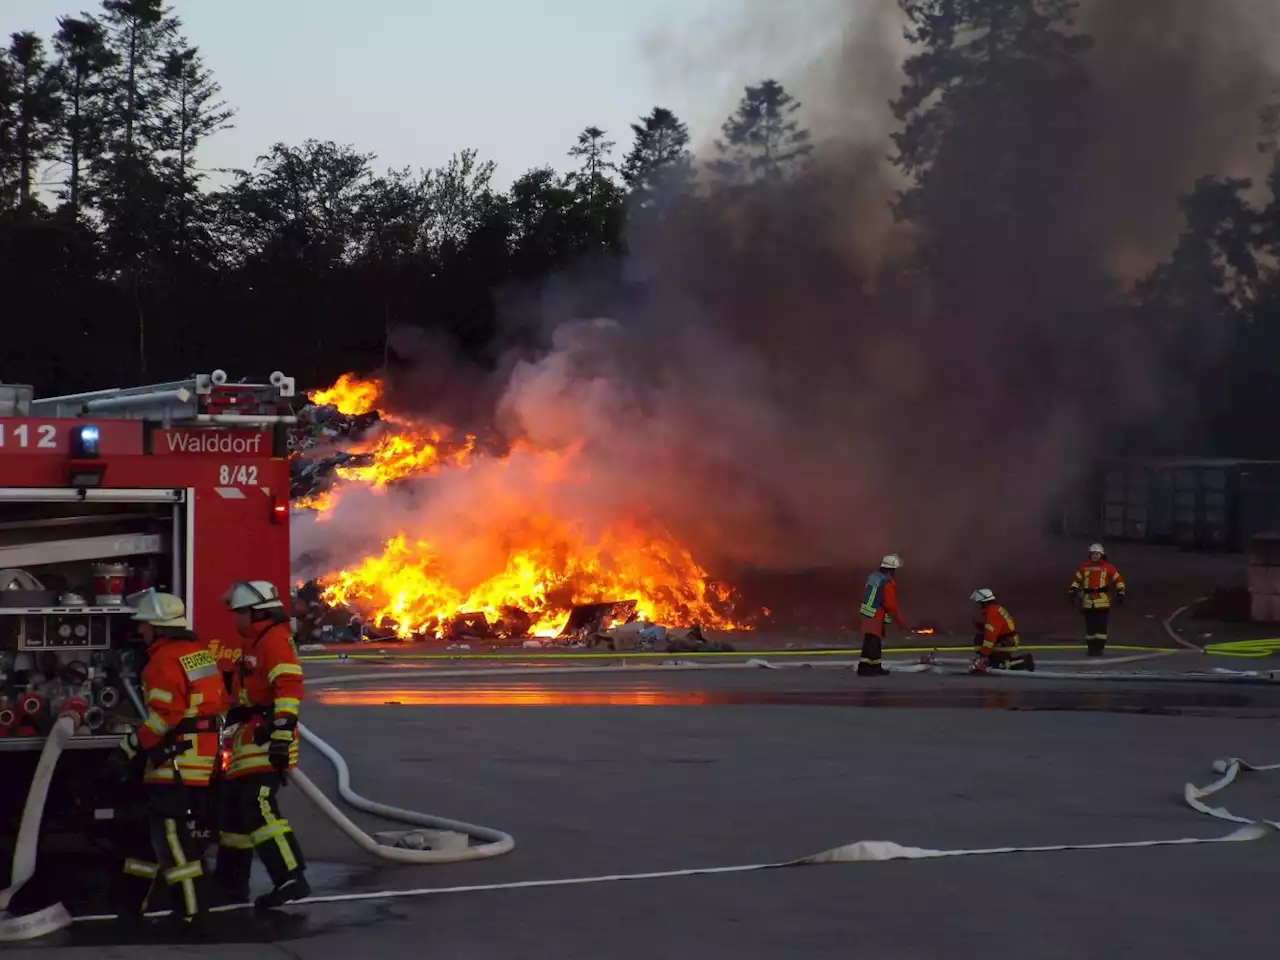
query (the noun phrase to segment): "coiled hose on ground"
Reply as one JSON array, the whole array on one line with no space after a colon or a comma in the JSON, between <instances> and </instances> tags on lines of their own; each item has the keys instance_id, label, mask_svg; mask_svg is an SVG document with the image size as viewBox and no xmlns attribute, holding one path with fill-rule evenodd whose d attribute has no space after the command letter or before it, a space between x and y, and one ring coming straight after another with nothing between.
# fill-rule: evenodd
<instances>
[{"instance_id":1,"label":"coiled hose on ground","mask_svg":"<svg viewBox=\"0 0 1280 960\"><path fill-rule=\"evenodd\" d=\"M387 820L430 830L461 834L480 843L461 846L451 845L433 849L413 849L380 843L360 828L331 801L301 769L290 772L290 780L310 800L350 839L364 851L380 859L407 864L441 864L489 858L510 852L516 844L512 836L497 829L436 816L372 801L356 793L350 786L350 771L342 755L305 725L299 724L301 738L320 752L333 766L336 772L338 793L342 800L353 807ZM365 674L359 676L305 680L306 685L394 680L385 674Z\"/></svg>"}]
</instances>

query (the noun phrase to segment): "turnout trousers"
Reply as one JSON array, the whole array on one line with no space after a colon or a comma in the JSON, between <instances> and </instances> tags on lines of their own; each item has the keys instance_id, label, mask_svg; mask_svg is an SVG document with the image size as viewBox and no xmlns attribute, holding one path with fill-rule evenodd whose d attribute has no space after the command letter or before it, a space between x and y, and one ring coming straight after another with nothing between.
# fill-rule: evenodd
<instances>
[{"instance_id":1,"label":"turnout trousers","mask_svg":"<svg viewBox=\"0 0 1280 960\"><path fill-rule=\"evenodd\" d=\"M250 873L255 852L263 863L276 889L289 880L302 874L305 868L305 861L299 842L288 821L282 816L278 803L278 793L283 783L282 775L273 770L221 781L219 845L216 872L218 882L226 896L244 902L248 899Z\"/></svg>"},{"instance_id":2,"label":"turnout trousers","mask_svg":"<svg viewBox=\"0 0 1280 960\"><path fill-rule=\"evenodd\" d=\"M157 905L150 902L156 881L167 887L175 916L187 922L196 920L209 906L203 859L212 839L209 787L150 786L146 786L147 814L146 830L131 829L122 837L124 859L115 892L116 908L121 918L140 918L147 909L155 909Z\"/></svg>"},{"instance_id":3,"label":"turnout trousers","mask_svg":"<svg viewBox=\"0 0 1280 960\"><path fill-rule=\"evenodd\" d=\"M1089 656L1100 656L1104 652L1108 637L1108 625L1110 608L1086 608L1083 612L1084 617L1087 652Z\"/></svg>"},{"instance_id":4,"label":"turnout trousers","mask_svg":"<svg viewBox=\"0 0 1280 960\"><path fill-rule=\"evenodd\" d=\"M865 632L863 640L857 671L858 675L882 675L888 672L882 665L883 638L879 635Z\"/></svg>"}]
</instances>

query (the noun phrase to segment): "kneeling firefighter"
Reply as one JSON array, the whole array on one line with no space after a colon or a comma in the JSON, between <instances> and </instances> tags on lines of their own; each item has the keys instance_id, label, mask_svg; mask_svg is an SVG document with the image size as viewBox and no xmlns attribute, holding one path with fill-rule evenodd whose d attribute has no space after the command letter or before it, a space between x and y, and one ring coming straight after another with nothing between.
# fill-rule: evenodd
<instances>
[{"instance_id":1,"label":"kneeling firefighter","mask_svg":"<svg viewBox=\"0 0 1280 960\"><path fill-rule=\"evenodd\" d=\"M234 612L238 631L246 643L230 683L234 703L227 715L227 723L240 725L223 782L217 875L224 896L234 903L248 899L250 873L255 850L272 878L273 889L256 900L258 908L273 908L310 895L302 849L288 821L281 816L277 795L298 760L298 713L303 691L303 675L291 635L290 618L274 585L265 581L238 581L227 591L222 600Z\"/></svg>"},{"instance_id":2,"label":"kneeling firefighter","mask_svg":"<svg viewBox=\"0 0 1280 960\"><path fill-rule=\"evenodd\" d=\"M980 605L980 616L973 622L978 632L974 638L975 658L970 667L970 673L987 673L991 668L1035 671L1033 655L1019 653L1020 638L1013 619L1007 609L997 603L993 591L984 588L975 590L970 599Z\"/></svg>"},{"instance_id":3,"label":"kneeling firefighter","mask_svg":"<svg viewBox=\"0 0 1280 960\"><path fill-rule=\"evenodd\" d=\"M148 712L144 722L123 739L109 762L122 779L142 773L152 850L150 858L141 852L125 860L118 901L121 920L141 919L154 881L160 878L171 890L175 915L189 925L201 920L208 907L202 857L211 841L212 799L211 781L217 757L222 713L227 704L226 690L215 661L187 626L185 603L178 597L152 589L126 598L148 650L148 660L141 674L144 702Z\"/></svg>"}]
</instances>

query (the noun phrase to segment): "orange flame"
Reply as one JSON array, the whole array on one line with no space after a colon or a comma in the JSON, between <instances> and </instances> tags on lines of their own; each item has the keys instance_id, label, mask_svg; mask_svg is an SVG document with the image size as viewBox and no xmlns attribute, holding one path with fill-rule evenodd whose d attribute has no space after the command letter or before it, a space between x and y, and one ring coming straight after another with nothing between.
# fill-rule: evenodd
<instances>
[{"instance_id":1,"label":"orange flame","mask_svg":"<svg viewBox=\"0 0 1280 960\"><path fill-rule=\"evenodd\" d=\"M374 443L357 445L350 452L356 454L369 453L373 460L365 465L337 467L335 472L341 479L366 483L379 489L399 479L428 472L443 464L450 463L461 465L466 462L475 446L475 438L468 435L460 445L449 440L447 429L439 426L422 426L413 421L382 414L384 425L398 432L385 432Z\"/></svg>"},{"instance_id":2,"label":"orange flame","mask_svg":"<svg viewBox=\"0 0 1280 960\"><path fill-rule=\"evenodd\" d=\"M750 629L730 619L731 590L713 584L688 551L645 518L641 509L594 530L556 505L573 499L542 494L585 479L577 460L578 444L564 451L540 450L519 439L501 456L478 451L473 435L456 441L450 428L379 411L383 423L378 435L350 451L369 457L368 463L338 467L336 492L351 484L381 490L401 479L485 467L472 475L490 508L465 517L465 535L428 529L404 529L384 543L379 552L320 579L324 601L358 610L371 622L404 638L441 635L460 614L483 614L489 624L505 635L557 636L565 627L572 605L635 600L638 619L674 626L700 625L712 629ZM330 491L299 504L325 513L341 500L341 494ZM360 381L348 375L319 396L335 396Z\"/></svg>"},{"instance_id":3,"label":"orange flame","mask_svg":"<svg viewBox=\"0 0 1280 960\"><path fill-rule=\"evenodd\" d=\"M307 399L319 406L334 406L340 414L347 416L361 416L374 410L382 394L382 385L380 381L360 379L352 374L343 374L330 388L310 392Z\"/></svg>"}]
</instances>

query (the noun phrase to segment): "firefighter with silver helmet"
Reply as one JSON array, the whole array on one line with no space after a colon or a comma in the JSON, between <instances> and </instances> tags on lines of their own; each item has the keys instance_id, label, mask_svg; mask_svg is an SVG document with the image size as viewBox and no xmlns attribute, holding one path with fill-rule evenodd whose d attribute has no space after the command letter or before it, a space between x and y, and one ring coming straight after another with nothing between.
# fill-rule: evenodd
<instances>
[{"instance_id":1,"label":"firefighter with silver helmet","mask_svg":"<svg viewBox=\"0 0 1280 960\"><path fill-rule=\"evenodd\" d=\"M1127 584L1117 567L1108 560L1102 543L1094 543L1089 548L1088 558L1076 569L1069 590L1072 604L1084 614L1087 655L1091 657L1102 656L1108 639L1108 624L1112 603L1111 595L1114 591L1116 604L1124 604Z\"/></svg>"},{"instance_id":2,"label":"firefighter with silver helmet","mask_svg":"<svg viewBox=\"0 0 1280 960\"><path fill-rule=\"evenodd\" d=\"M250 872L255 851L271 877L273 889L256 900L257 908L274 908L310 895L302 849L287 819L281 816L277 795L298 760L298 717L304 682L290 628L290 617L274 585L266 581L238 581L223 595L223 603L233 612L244 647L232 678L233 705L227 715L227 722L238 726L223 784L217 874L224 896L231 902L247 901Z\"/></svg>"},{"instance_id":3,"label":"firefighter with silver helmet","mask_svg":"<svg viewBox=\"0 0 1280 960\"><path fill-rule=\"evenodd\" d=\"M1033 655L1019 653L1020 638L1014 620L1008 610L998 602L992 590L983 588L974 591L969 599L979 604L980 616L973 622L977 632L974 638L974 657L969 672L977 674L986 673L991 669L1005 669L1035 671Z\"/></svg>"},{"instance_id":4,"label":"firefighter with silver helmet","mask_svg":"<svg viewBox=\"0 0 1280 960\"><path fill-rule=\"evenodd\" d=\"M898 554L889 554L882 558L879 570L869 575L865 586L863 600L859 609L863 625L863 642L857 672L858 676L880 676L888 673L882 662L882 648L886 624L897 623L902 630L902 615L898 605L895 576L903 564Z\"/></svg>"},{"instance_id":5,"label":"firefighter with silver helmet","mask_svg":"<svg viewBox=\"0 0 1280 960\"><path fill-rule=\"evenodd\" d=\"M149 857L141 848L130 850L116 891L120 920L140 922L152 887L157 880L171 889L175 917L193 929L199 928L209 907L202 858L211 838L212 812L211 792L226 694L216 663L189 628L183 599L150 589L126 598L141 636L148 646L148 660L141 674L143 701L148 712L142 724L126 734L108 763L121 781L140 775L146 798L152 851Z\"/></svg>"}]
</instances>

